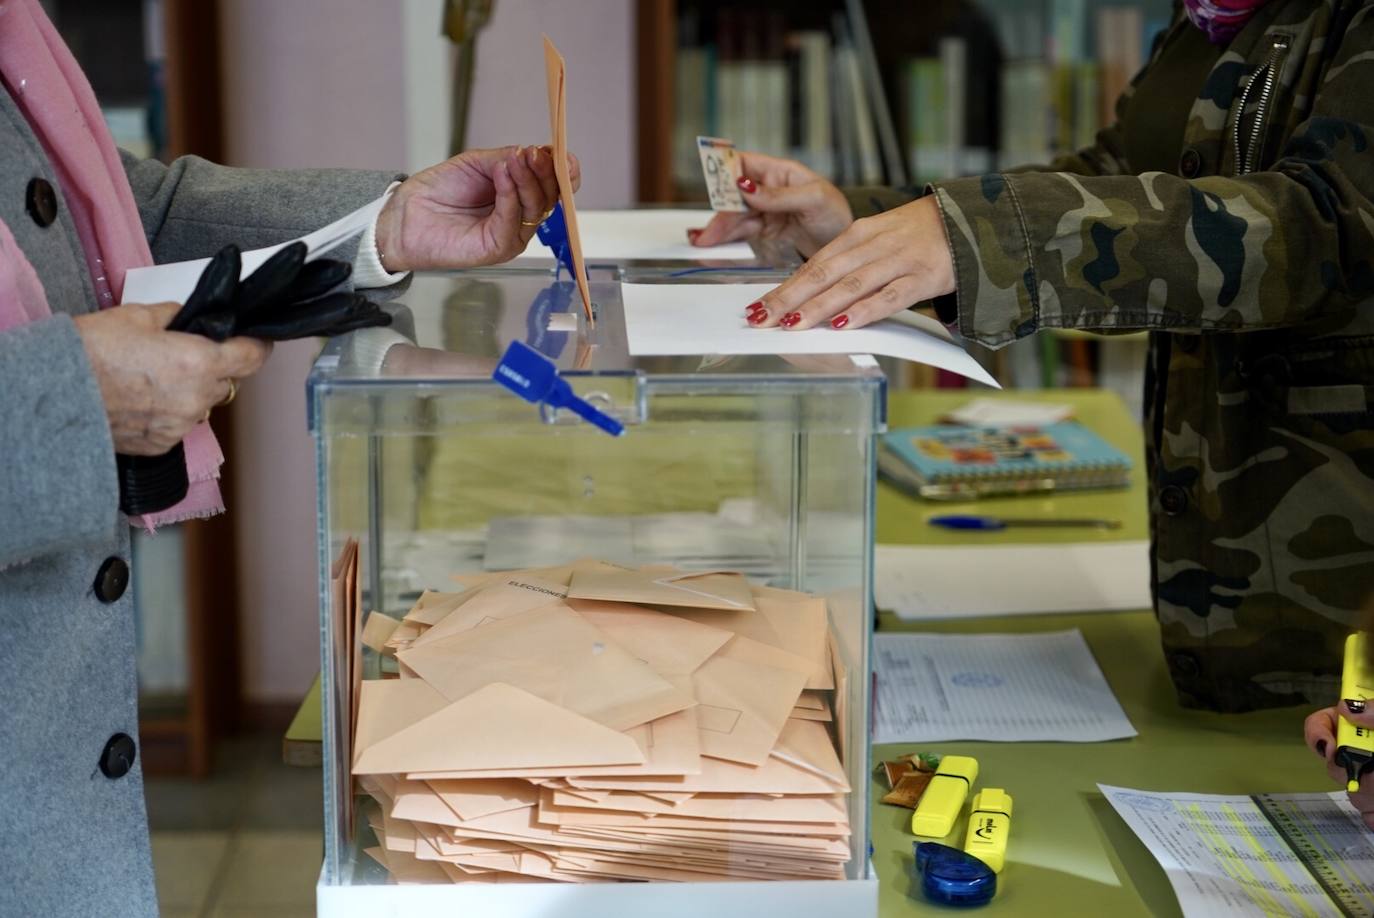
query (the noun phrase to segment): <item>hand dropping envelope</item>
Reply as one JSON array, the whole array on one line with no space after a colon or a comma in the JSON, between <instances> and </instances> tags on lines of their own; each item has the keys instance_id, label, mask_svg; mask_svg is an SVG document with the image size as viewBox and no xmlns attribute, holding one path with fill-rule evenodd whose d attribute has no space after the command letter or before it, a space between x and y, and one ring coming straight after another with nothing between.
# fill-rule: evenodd
<instances>
[{"instance_id":1,"label":"hand dropping envelope","mask_svg":"<svg viewBox=\"0 0 1374 918\"><path fill-rule=\"evenodd\" d=\"M398 659L447 698L456 701L488 683L503 681L616 730L624 730L691 707L695 700L657 674L569 608L560 604L536 609L398 653Z\"/></svg>"},{"instance_id":2,"label":"hand dropping envelope","mask_svg":"<svg viewBox=\"0 0 1374 918\"><path fill-rule=\"evenodd\" d=\"M643 754L632 738L507 684L494 682L421 718L414 718L415 710L395 709L396 720L413 722L364 746L364 733L387 733L386 726L364 724L369 715L385 721L391 713L383 703L367 707L369 688L389 683L385 680L366 682L359 722L359 745L354 764L354 774L377 774L530 768L559 762L571 766L612 765L643 762ZM394 685L421 684L418 680L391 680Z\"/></svg>"},{"instance_id":3,"label":"hand dropping envelope","mask_svg":"<svg viewBox=\"0 0 1374 918\"><path fill-rule=\"evenodd\" d=\"M582 251L573 191L567 155L566 104L566 66L565 61L548 36L543 36L554 165L576 280L587 320L594 321L588 281Z\"/></svg>"},{"instance_id":4,"label":"hand dropping envelope","mask_svg":"<svg viewBox=\"0 0 1374 918\"><path fill-rule=\"evenodd\" d=\"M687 573L658 570L615 569L599 571L582 570L574 572L568 594L569 599L588 599L629 603L637 605L677 606L693 608L728 610L755 610L755 605L748 581L741 574L724 572Z\"/></svg>"}]
</instances>

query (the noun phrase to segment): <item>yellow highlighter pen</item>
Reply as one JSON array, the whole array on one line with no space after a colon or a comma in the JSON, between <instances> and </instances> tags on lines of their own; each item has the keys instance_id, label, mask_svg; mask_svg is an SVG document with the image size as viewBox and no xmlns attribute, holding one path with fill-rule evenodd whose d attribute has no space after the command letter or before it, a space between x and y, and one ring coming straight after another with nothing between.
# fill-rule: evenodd
<instances>
[{"instance_id":1,"label":"yellow highlighter pen","mask_svg":"<svg viewBox=\"0 0 1374 918\"><path fill-rule=\"evenodd\" d=\"M999 874L1004 866L1010 827L1012 799L1003 789L985 788L973 797L964 849L966 853L976 856Z\"/></svg>"},{"instance_id":2,"label":"yellow highlighter pen","mask_svg":"<svg viewBox=\"0 0 1374 918\"><path fill-rule=\"evenodd\" d=\"M1363 713L1369 700L1374 698L1374 668L1371 664L1369 643L1371 635L1361 630L1348 636L1345 642L1341 695L1352 712ZM1337 749L1334 759L1336 764L1345 768L1348 780L1347 790L1353 793L1359 790L1360 776L1374 768L1374 731L1352 723L1343 716L1338 716Z\"/></svg>"},{"instance_id":3,"label":"yellow highlighter pen","mask_svg":"<svg viewBox=\"0 0 1374 918\"><path fill-rule=\"evenodd\" d=\"M948 755L942 758L937 770L922 794L912 820L912 830L914 834L927 837L942 838L950 832L972 785L976 780L978 772L978 763L972 756Z\"/></svg>"}]
</instances>

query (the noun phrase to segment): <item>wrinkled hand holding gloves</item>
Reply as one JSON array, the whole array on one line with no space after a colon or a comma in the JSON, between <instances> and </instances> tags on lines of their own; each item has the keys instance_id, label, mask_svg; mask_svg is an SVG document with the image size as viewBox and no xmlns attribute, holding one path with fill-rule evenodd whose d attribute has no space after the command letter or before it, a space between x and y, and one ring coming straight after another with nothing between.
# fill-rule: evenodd
<instances>
[{"instance_id":1,"label":"wrinkled hand holding gloves","mask_svg":"<svg viewBox=\"0 0 1374 918\"><path fill-rule=\"evenodd\" d=\"M307 260L306 244L297 241L276 252L248 277L240 279L241 259L239 247L230 244L218 252L204 270L192 295L167 327L169 331L197 334L218 342L238 335L278 342L318 336L334 336L365 327L390 325L390 315L356 292L336 290L351 275L351 264L327 259ZM175 505L185 497L189 486L183 446L179 444L167 453L156 457L116 455L121 510L131 516L156 512Z\"/></svg>"}]
</instances>

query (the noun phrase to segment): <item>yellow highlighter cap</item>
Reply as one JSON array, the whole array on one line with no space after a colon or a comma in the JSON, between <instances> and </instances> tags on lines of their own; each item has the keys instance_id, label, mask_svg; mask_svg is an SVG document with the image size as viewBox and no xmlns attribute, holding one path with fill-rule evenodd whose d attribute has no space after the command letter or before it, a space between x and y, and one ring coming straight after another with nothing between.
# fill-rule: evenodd
<instances>
[{"instance_id":1,"label":"yellow highlighter cap","mask_svg":"<svg viewBox=\"0 0 1374 918\"><path fill-rule=\"evenodd\" d=\"M971 787L976 782L979 767L977 760L969 756L955 755L945 755L941 759L935 775L947 775L964 778Z\"/></svg>"},{"instance_id":2,"label":"yellow highlighter cap","mask_svg":"<svg viewBox=\"0 0 1374 918\"><path fill-rule=\"evenodd\" d=\"M974 795L970 810L979 811L998 812L1010 817L1012 813L1013 802L1011 796L1002 789L998 788L985 788Z\"/></svg>"}]
</instances>

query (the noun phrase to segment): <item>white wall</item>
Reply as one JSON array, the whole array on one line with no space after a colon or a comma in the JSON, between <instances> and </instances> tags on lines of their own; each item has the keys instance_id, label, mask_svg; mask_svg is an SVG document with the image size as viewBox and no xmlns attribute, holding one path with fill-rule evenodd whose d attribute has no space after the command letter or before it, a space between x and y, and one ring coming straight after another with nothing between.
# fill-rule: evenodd
<instances>
[{"instance_id":1,"label":"white wall","mask_svg":"<svg viewBox=\"0 0 1374 918\"><path fill-rule=\"evenodd\" d=\"M448 145L451 71L447 42L439 37L441 0L289 0L220 0L228 163L277 168L320 166L415 170L443 156ZM313 445L306 430L304 381L317 347L311 341L279 345L264 372L242 385L235 407L236 443L226 471L235 481L241 580L241 648L246 697L251 701L295 701L305 691L318 668ZM634 199L633 0L496 0L492 24L481 34L468 146L548 142L548 123L540 32L548 32L568 60L570 145L583 161L584 178L579 200L584 206L623 206Z\"/></svg>"},{"instance_id":2,"label":"white wall","mask_svg":"<svg viewBox=\"0 0 1374 918\"><path fill-rule=\"evenodd\" d=\"M566 59L569 145L582 163L583 179L577 202L583 207L624 207L635 200L635 65L633 0L495 0L495 14L480 40L467 144L476 147L518 143L548 143L549 128L541 33L549 35Z\"/></svg>"}]
</instances>

